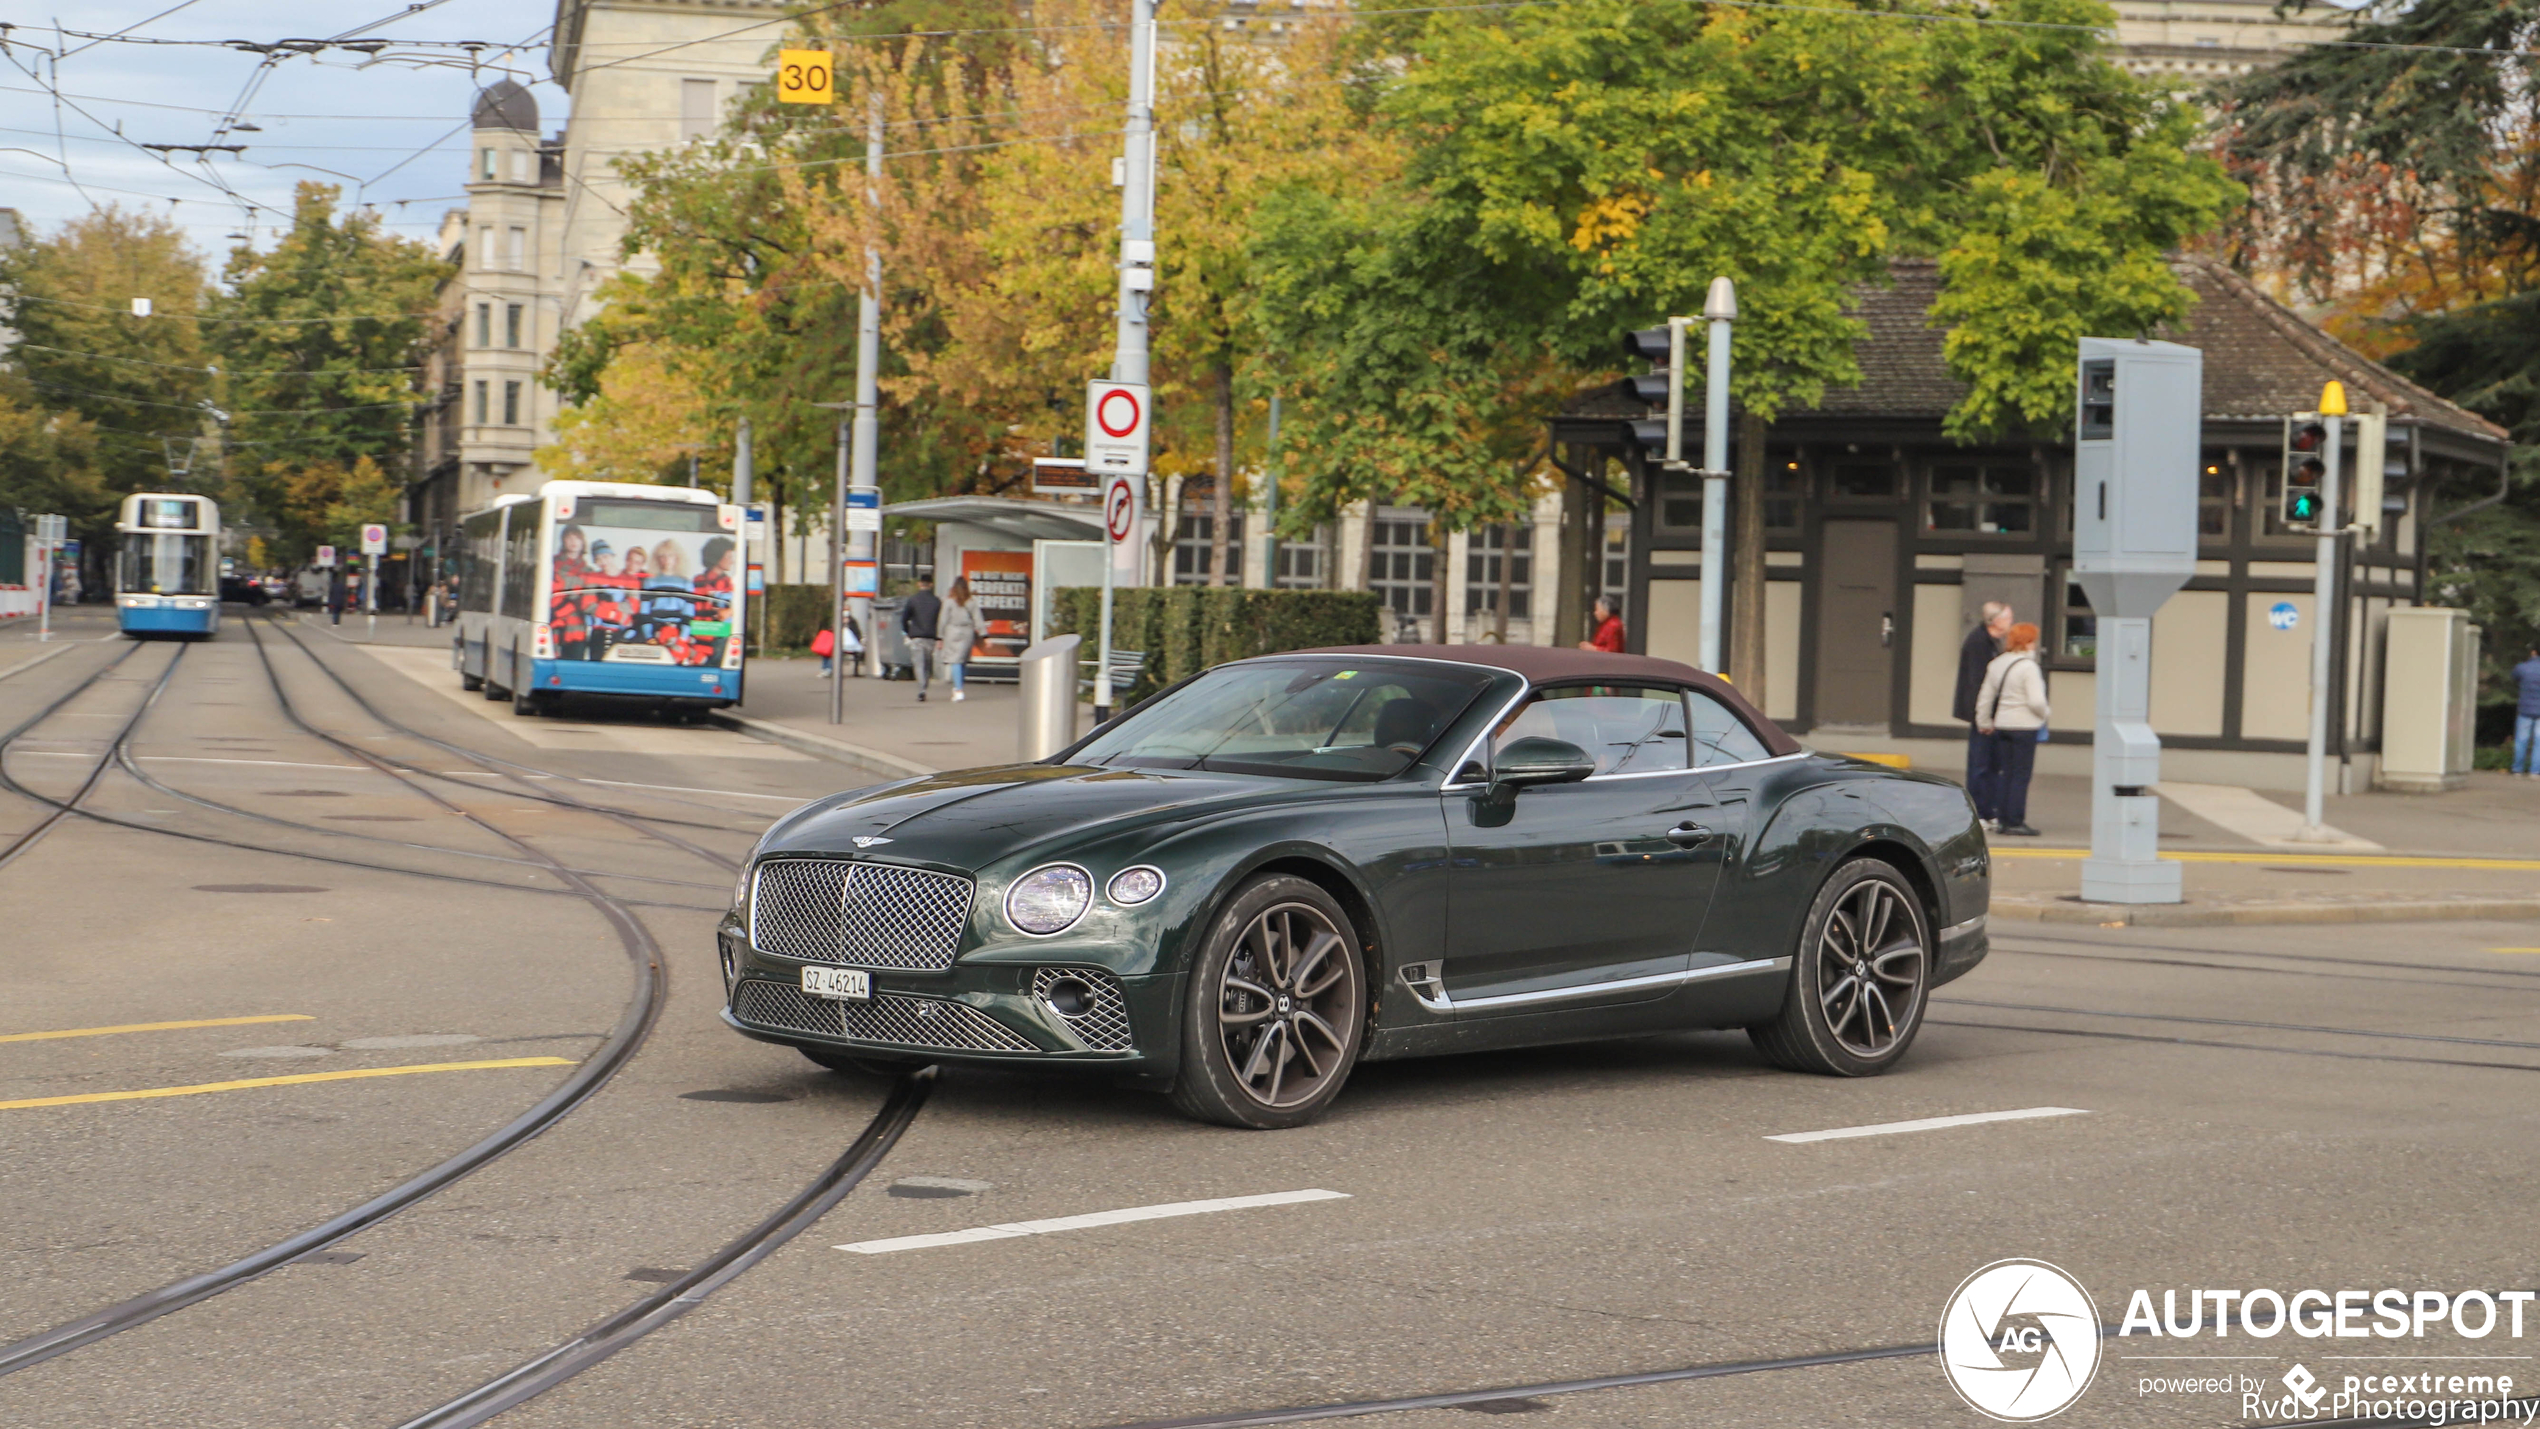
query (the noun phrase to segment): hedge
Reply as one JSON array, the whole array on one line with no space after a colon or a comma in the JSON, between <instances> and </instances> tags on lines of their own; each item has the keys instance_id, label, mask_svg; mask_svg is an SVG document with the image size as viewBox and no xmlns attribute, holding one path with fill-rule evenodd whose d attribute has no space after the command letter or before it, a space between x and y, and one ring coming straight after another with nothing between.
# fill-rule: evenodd
<instances>
[{"instance_id":1,"label":"hedge","mask_svg":"<svg viewBox=\"0 0 2540 1429\"><path fill-rule=\"evenodd\" d=\"M771 650L808 648L815 633L823 627L831 588L826 582L818 584L769 584L759 599L766 618L763 648ZM752 638L759 636L759 612L746 612Z\"/></svg>"},{"instance_id":2,"label":"hedge","mask_svg":"<svg viewBox=\"0 0 2540 1429\"><path fill-rule=\"evenodd\" d=\"M1379 643L1381 601L1374 593L1177 586L1120 588L1114 591L1113 644L1117 648L1145 652L1140 676L1121 696L1126 703L1142 699L1166 685L1220 663L1287 650ZM1053 592L1050 634L1081 633L1090 644L1099 635L1100 587L1061 588Z\"/></svg>"}]
</instances>

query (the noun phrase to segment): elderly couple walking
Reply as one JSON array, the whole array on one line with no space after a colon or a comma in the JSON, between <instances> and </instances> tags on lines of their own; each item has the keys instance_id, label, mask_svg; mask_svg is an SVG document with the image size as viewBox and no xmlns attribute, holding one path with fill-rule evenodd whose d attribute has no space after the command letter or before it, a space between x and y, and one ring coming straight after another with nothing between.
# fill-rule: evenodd
<instances>
[{"instance_id":1,"label":"elderly couple walking","mask_svg":"<svg viewBox=\"0 0 2540 1429\"><path fill-rule=\"evenodd\" d=\"M2036 747L2045 736L2050 710L2036 648L2040 633L2034 624L2016 622L2014 610L2005 603L1988 601L1981 608L1982 622L1970 631L1962 647L1952 716L1970 725L1966 785L1986 831L2031 838L2040 833L2026 821L2026 803Z\"/></svg>"}]
</instances>

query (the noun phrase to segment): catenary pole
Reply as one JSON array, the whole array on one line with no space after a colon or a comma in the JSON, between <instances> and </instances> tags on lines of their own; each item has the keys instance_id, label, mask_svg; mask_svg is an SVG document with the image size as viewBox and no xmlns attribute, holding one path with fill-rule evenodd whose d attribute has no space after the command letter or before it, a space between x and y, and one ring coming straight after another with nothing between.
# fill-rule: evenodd
<instances>
[{"instance_id":1,"label":"catenary pole","mask_svg":"<svg viewBox=\"0 0 2540 1429\"><path fill-rule=\"evenodd\" d=\"M1737 315L1733 280L1721 275L1711 282L1703 314L1709 328L1706 384L1702 558L1699 616L1700 666L1708 672L1725 672L1721 646L1722 599L1731 574L1727 537L1729 392L1732 327Z\"/></svg>"},{"instance_id":2,"label":"catenary pole","mask_svg":"<svg viewBox=\"0 0 2540 1429\"><path fill-rule=\"evenodd\" d=\"M2326 428L2321 509L2317 527L2309 717L2306 750L2305 826L2301 833L2306 840L2324 841L2329 837L2324 826L2325 762L2329 715L2332 704L2331 680L2338 551L2340 539L2342 428L2347 405L2342 384L2330 381L2323 391L2320 406Z\"/></svg>"},{"instance_id":3,"label":"catenary pole","mask_svg":"<svg viewBox=\"0 0 2540 1429\"><path fill-rule=\"evenodd\" d=\"M878 386L882 267L878 242L868 242L865 254L865 283L858 306L857 392L853 431L853 489L864 492L878 491ZM877 218L880 205L884 123L883 97L877 88L868 97L868 132L866 150L867 203ZM872 564L878 578L879 511L876 505L875 528L848 533L849 560ZM850 612L871 648L879 649L872 623L870 595L856 595ZM842 722L842 683L832 680L833 723Z\"/></svg>"},{"instance_id":4,"label":"catenary pole","mask_svg":"<svg viewBox=\"0 0 2540 1429\"><path fill-rule=\"evenodd\" d=\"M1155 62L1155 17L1153 0L1132 0L1130 82L1125 118L1122 209L1115 355L1110 380L1144 386L1149 383L1149 341L1147 301L1155 280L1153 99ZM1107 720L1112 706L1112 654L1116 554L1109 544L1109 501L1104 504L1106 528L1095 690L1096 722ZM1131 529L1128 540L1143 540L1143 531ZM1143 471L1131 479L1144 480Z\"/></svg>"}]
</instances>

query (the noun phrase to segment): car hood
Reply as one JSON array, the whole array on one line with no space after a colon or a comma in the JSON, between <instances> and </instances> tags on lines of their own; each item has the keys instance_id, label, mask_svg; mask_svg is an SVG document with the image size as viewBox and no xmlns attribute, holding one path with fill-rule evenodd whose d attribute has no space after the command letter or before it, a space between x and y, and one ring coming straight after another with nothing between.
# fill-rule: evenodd
<instances>
[{"instance_id":1,"label":"car hood","mask_svg":"<svg viewBox=\"0 0 2540 1429\"><path fill-rule=\"evenodd\" d=\"M772 831L759 853L867 853L878 858L933 863L975 871L1012 854L1126 830L1138 824L1255 803L1310 797L1327 786L1300 787L1296 781L1220 773L1023 764L952 772L823 801L792 816Z\"/></svg>"}]
</instances>

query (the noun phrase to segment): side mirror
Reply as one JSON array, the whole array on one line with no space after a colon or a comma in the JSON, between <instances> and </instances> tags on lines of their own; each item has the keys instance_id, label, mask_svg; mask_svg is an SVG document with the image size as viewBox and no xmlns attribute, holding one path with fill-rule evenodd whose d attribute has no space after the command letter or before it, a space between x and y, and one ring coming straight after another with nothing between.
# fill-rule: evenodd
<instances>
[{"instance_id":1,"label":"side mirror","mask_svg":"<svg viewBox=\"0 0 2540 1429\"><path fill-rule=\"evenodd\" d=\"M1498 753L1496 760L1496 784L1513 788L1574 782L1589 778L1595 771L1595 761L1587 752L1572 744L1547 737L1531 736L1516 740Z\"/></svg>"}]
</instances>

